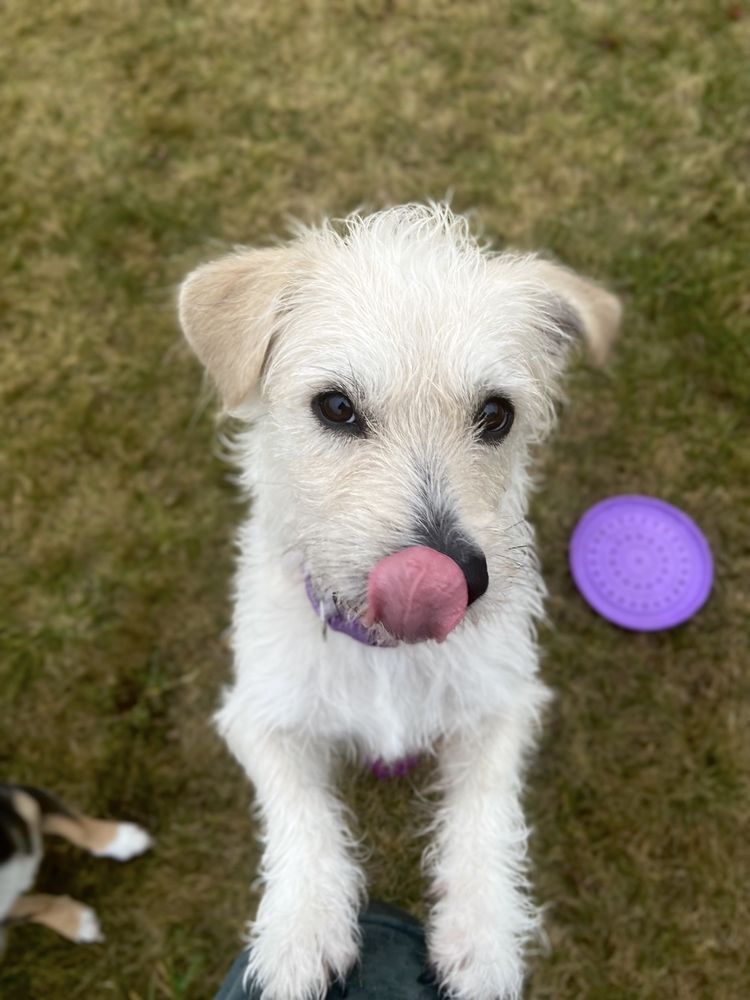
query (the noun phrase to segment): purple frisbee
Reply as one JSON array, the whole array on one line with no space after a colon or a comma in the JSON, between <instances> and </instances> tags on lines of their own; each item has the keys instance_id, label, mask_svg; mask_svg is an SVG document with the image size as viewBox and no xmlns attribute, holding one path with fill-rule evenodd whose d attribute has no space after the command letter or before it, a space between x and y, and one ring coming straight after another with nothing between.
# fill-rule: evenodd
<instances>
[{"instance_id":1,"label":"purple frisbee","mask_svg":"<svg viewBox=\"0 0 750 1000\"><path fill-rule=\"evenodd\" d=\"M713 579L713 561L707 541L693 520L677 508L656 498L638 495L622 495L607 499L590 508L578 522L571 538L569 558L573 578L583 597L602 616L620 627L641 632L664 630L681 624L694 615L709 597Z\"/></svg>"}]
</instances>

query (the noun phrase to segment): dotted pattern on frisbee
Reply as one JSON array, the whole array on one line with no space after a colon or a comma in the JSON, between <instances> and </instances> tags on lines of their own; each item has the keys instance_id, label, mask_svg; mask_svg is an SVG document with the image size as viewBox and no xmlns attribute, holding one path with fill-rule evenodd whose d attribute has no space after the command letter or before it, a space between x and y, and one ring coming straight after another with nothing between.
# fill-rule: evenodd
<instances>
[{"instance_id":1,"label":"dotted pattern on frisbee","mask_svg":"<svg viewBox=\"0 0 750 1000\"><path fill-rule=\"evenodd\" d=\"M610 498L592 507L580 520L571 539L570 564L574 579L584 597L602 616L622 627L638 631L653 631L672 627L690 618L705 602L710 592L713 575L712 557L707 542L695 523L680 510L656 498L634 495Z\"/></svg>"}]
</instances>

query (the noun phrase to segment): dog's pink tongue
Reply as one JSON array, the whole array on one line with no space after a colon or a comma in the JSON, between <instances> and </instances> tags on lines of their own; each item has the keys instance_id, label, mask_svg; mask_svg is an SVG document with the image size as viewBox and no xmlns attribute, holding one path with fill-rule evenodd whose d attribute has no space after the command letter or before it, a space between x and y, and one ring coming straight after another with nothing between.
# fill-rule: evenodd
<instances>
[{"instance_id":1,"label":"dog's pink tongue","mask_svg":"<svg viewBox=\"0 0 750 1000\"><path fill-rule=\"evenodd\" d=\"M380 621L392 636L409 642L416 642L427 639L442 641L463 618L468 602L467 584L462 571L455 561L446 555L428 547L411 547L397 552L381 560L370 573L368 585L368 610L364 620L366 627Z\"/></svg>"}]
</instances>

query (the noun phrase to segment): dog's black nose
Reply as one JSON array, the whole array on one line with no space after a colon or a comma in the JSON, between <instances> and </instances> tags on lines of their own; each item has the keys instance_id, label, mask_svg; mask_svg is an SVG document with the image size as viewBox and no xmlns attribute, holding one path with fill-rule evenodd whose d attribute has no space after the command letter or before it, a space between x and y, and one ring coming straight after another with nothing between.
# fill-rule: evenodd
<instances>
[{"instance_id":1,"label":"dog's black nose","mask_svg":"<svg viewBox=\"0 0 750 1000\"><path fill-rule=\"evenodd\" d=\"M455 515L443 508L427 505L427 509L420 519L414 535L414 544L424 545L450 557L460 568L466 581L469 605L473 603L487 591L489 582L487 564L485 555L475 542L462 531L457 522Z\"/></svg>"},{"instance_id":2,"label":"dog's black nose","mask_svg":"<svg viewBox=\"0 0 750 1000\"><path fill-rule=\"evenodd\" d=\"M467 548L467 550L447 553L457 562L463 573L467 584L469 605L474 602L486 592L489 583L487 565L485 556L479 549Z\"/></svg>"}]
</instances>

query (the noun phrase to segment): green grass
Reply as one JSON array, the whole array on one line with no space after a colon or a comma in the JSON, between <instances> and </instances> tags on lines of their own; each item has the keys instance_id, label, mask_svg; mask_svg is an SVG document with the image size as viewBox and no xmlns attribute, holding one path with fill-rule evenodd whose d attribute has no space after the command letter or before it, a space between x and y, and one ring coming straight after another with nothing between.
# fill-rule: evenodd
<instances>
[{"instance_id":1,"label":"green grass","mask_svg":"<svg viewBox=\"0 0 750 1000\"><path fill-rule=\"evenodd\" d=\"M248 889L257 856L248 819L250 792L207 722L230 667L222 636L228 620L232 529L242 514L215 450L215 429L196 366L180 344L173 313L173 287L190 265L232 241L265 242L283 230L287 220L452 193L457 210L476 209L477 223L496 241L546 249L619 289L628 311L616 362L605 374L577 366L535 508L551 597L544 674L557 693L528 795L538 896L548 904L549 949L535 957L528 995L536 1000L643 1000L662 997L738 1000L750 993L750 788L748 632L750 625L750 338L748 173L750 12L738 5L683 2L329 2L54 0L42 5L9 0L3 8L0 176L2 187L2 498L0 767L5 776L46 785L91 811L142 820L159 838L154 854L122 867L51 845L40 882L47 891L68 892L98 907L108 935L107 947L74 948L37 927L14 930L0 973L0 994L10 1000L207 1000L228 966L255 898ZM598 498L621 490L655 493L686 508L703 526L715 553L718 575L712 600L694 621L671 633L638 636L622 633L591 615L575 592L566 570L566 540L579 513ZM420 910L419 790L430 773L427 765L409 782L388 786L347 775L346 787L368 841L373 894Z\"/></svg>"}]
</instances>

